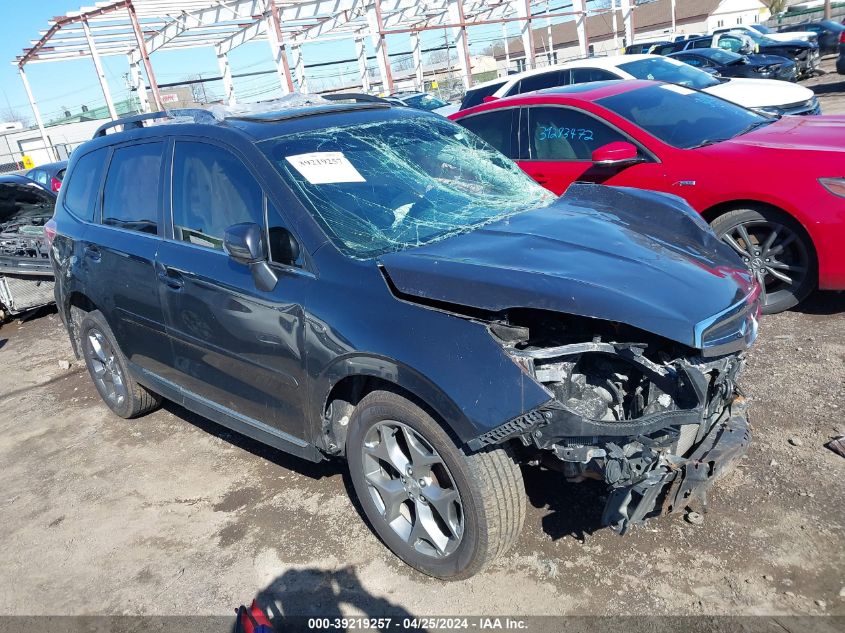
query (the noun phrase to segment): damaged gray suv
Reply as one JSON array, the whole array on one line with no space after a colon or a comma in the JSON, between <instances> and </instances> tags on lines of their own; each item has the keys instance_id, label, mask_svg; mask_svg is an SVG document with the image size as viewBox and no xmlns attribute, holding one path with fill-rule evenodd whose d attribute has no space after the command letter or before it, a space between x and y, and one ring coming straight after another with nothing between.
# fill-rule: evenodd
<instances>
[{"instance_id":1,"label":"damaged gray suv","mask_svg":"<svg viewBox=\"0 0 845 633\"><path fill-rule=\"evenodd\" d=\"M59 311L104 403L125 419L151 412L165 398L250 437L308 460L345 458L362 509L376 534L401 559L422 572L444 579L466 578L482 569L517 541L526 511L521 467L552 467L568 481L601 480L610 488L603 521L619 533L655 515L703 503L710 483L746 449L750 438L745 404L738 386L746 349L756 338L760 293L743 264L679 198L633 190L574 184L559 200L525 176L513 163L464 129L438 116L379 103L314 103L271 111L159 113L106 124L93 140L74 151L49 229Z\"/></svg>"}]
</instances>

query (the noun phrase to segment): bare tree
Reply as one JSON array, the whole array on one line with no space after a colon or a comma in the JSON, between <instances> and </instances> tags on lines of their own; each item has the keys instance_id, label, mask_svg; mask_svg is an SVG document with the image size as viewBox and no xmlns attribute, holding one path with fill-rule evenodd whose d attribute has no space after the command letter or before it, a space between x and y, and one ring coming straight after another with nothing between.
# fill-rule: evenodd
<instances>
[{"instance_id":1,"label":"bare tree","mask_svg":"<svg viewBox=\"0 0 845 633\"><path fill-rule=\"evenodd\" d=\"M778 14L784 12L788 5L788 0L762 0L773 16Z\"/></svg>"},{"instance_id":2,"label":"bare tree","mask_svg":"<svg viewBox=\"0 0 845 633\"><path fill-rule=\"evenodd\" d=\"M7 122L20 122L25 127L29 127L31 124L31 120L29 116L7 104L7 106L0 109L0 121Z\"/></svg>"}]
</instances>

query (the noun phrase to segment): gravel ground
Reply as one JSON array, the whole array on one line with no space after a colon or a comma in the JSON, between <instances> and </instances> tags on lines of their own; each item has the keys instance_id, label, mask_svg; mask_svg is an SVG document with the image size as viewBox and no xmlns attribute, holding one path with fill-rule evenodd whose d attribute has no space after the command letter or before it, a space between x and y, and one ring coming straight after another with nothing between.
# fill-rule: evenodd
<instances>
[{"instance_id":1,"label":"gravel ground","mask_svg":"<svg viewBox=\"0 0 845 633\"><path fill-rule=\"evenodd\" d=\"M310 464L265 448L173 405L131 423L114 417L100 401L82 364L73 360L68 340L55 313L0 328L0 355L7 370L0 375L0 464L4 476L0 497L0 551L0 614L222 614L257 595L287 613L322 614L338 609L343 613L480 614L845 614L845 460L822 446L831 437L845 433L843 390L845 382L845 293L817 293L800 310L765 318L742 383L751 402L755 438L746 459L715 486L703 525L691 525L678 516L662 517L622 538L599 526L601 486L565 484L556 473L525 469L529 510L523 535L516 547L488 571L461 583L440 583L404 567L369 531L348 494L349 482L340 463Z\"/></svg>"},{"instance_id":2,"label":"gravel ground","mask_svg":"<svg viewBox=\"0 0 845 633\"><path fill-rule=\"evenodd\" d=\"M803 85L813 90L820 99L823 114L845 114L845 75L840 75L836 72L835 63L836 57L828 57L822 61L821 69L827 74L816 76L799 82Z\"/></svg>"},{"instance_id":3,"label":"gravel ground","mask_svg":"<svg viewBox=\"0 0 845 633\"><path fill-rule=\"evenodd\" d=\"M414 572L398 561L370 532L348 494L351 486L340 463L309 464L254 443L173 405L132 423L115 418L100 401L82 364L73 360L67 337L55 313L0 329L0 471L3 475L0 491L0 614L226 614L256 596L287 614L518 614L845 615L845 460L822 446L833 436L845 434L845 293L817 293L798 310L764 319L742 383L751 401L755 440L742 463L715 486L703 525L691 525L678 516L662 517L622 538L599 526L601 485L568 485L552 472L525 470L529 510L523 534L516 547L486 572L461 583L441 583ZM845 112L845 86L837 74L807 81L821 96L825 112Z\"/></svg>"}]
</instances>

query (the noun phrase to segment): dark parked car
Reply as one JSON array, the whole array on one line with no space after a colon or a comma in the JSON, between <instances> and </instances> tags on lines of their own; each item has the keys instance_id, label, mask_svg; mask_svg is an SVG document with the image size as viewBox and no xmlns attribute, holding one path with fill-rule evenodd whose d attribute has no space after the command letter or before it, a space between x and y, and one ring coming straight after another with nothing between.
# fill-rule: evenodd
<instances>
[{"instance_id":1,"label":"dark parked car","mask_svg":"<svg viewBox=\"0 0 845 633\"><path fill-rule=\"evenodd\" d=\"M151 412L166 397L225 426L308 460L345 457L356 494L374 530L398 556L421 571L442 578L469 577L517 540L526 508L520 462L544 463L570 480L599 479L611 488L604 521L620 533L649 516L700 502L709 484L749 444L747 417L737 384L746 349L756 337L760 290L739 258L677 197L634 190L575 185L562 200L533 182L515 164L465 129L432 113L374 103L335 103L224 117L196 114L194 123L139 127L148 115L105 125L126 129L98 137L75 150L51 226L58 310L106 405L125 419Z\"/></svg>"},{"instance_id":2,"label":"dark parked car","mask_svg":"<svg viewBox=\"0 0 845 633\"><path fill-rule=\"evenodd\" d=\"M53 271L48 255L48 244L44 234L45 224L53 215L56 195L48 189L22 176L16 175L0 176L0 323L11 315L18 315L54 302Z\"/></svg>"},{"instance_id":3,"label":"dark parked car","mask_svg":"<svg viewBox=\"0 0 845 633\"><path fill-rule=\"evenodd\" d=\"M836 64L837 72L841 74L845 75L845 31L840 36L840 42L839 53Z\"/></svg>"},{"instance_id":4,"label":"dark parked car","mask_svg":"<svg viewBox=\"0 0 845 633\"><path fill-rule=\"evenodd\" d=\"M845 33L845 25L829 20L823 20L819 21L791 24L780 29L780 32L803 31L813 32L817 34L821 55L837 54L839 50L841 36Z\"/></svg>"},{"instance_id":5,"label":"dark parked car","mask_svg":"<svg viewBox=\"0 0 845 633\"><path fill-rule=\"evenodd\" d=\"M708 48L718 48L732 52L745 55L757 53L788 58L794 62L798 69L799 76L805 76L815 72L820 62L818 45L799 40L785 41L777 41L762 35L755 35L751 30L738 33L731 32L714 35L710 35L677 43L670 48L661 46L658 53L664 55L685 50Z\"/></svg>"},{"instance_id":6,"label":"dark parked car","mask_svg":"<svg viewBox=\"0 0 845 633\"><path fill-rule=\"evenodd\" d=\"M624 54L630 55L639 54L647 54L653 52L653 49L671 44L673 43L665 39L658 41L652 41L632 44L625 47Z\"/></svg>"},{"instance_id":7,"label":"dark parked car","mask_svg":"<svg viewBox=\"0 0 845 633\"><path fill-rule=\"evenodd\" d=\"M721 49L703 48L669 54L669 56L701 69L726 77L734 77L772 79L776 79L788 81L797 81L797 69L795 63L787 58L767 55L742 55Z\"/></svg>"},{"instance_id":8,"label":"dark parked car","mask_svg":"<svg viewBox=\"0 0 845 633\"><path fill-rule=\"evenodd\" d=\"M59 191L67 166L67 160L58 162L41 165L30 170L25 175L26 177L37 182L55 193Z\"/></svg>"}]
</instances>

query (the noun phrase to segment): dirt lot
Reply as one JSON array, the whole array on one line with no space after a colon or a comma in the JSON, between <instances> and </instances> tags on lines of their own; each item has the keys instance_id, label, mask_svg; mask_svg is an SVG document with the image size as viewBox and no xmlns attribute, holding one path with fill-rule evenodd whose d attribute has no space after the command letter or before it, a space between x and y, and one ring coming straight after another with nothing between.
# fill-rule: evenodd
<instances>
[{"instance_id":1,"label":"dirt lot","mask_svg":"<svg viewBox=\"0 0 845 633\"><path fill-rule=\"evenodd\" d=\"M754 443L743 463L716 486L704 524L694 527L678 516L663 517L623 538L598 527L601 486L564 484L557 474L526 469L529 513L519 545L489 571L461 584L444 584L415 573L396 560L368 530L348 496L349 483L340 464L312 465L264 448L172 405L141 420L127 422L112 416L99 399L81 363L62 370L58 360L74 360L57 314L0 328L0 412L0 464L4 480L0 496L0 552L0 614L53 613L225 614L255 595L279 600L285 613L323 613L342 603L344 612L382 613L402 609L411 614L671 613L692 614L845 614L845 460L822 446L831 436L845 434L845 317L845 294L818 293L801 310L765 319L743 383L753 405Z\"/></svg>"},{"instance_id":2,"label":"dirt lot","mask_svg":"<svg viewBox=\"0 0 845 633\"><path fill-rule=\"evenodd\" d=\"M401 564L369 531L347 492L351 487L340 463L313 465L265 448L172 405L133 423L115 418L100 401L83 366L73 360L68 340L55 313L0 327L0 471L3 475L0 491L0 614L227 614L256 595L288 614L368 613L377 614L845 614L845 460L822 446L829 438L845 432L845 294L817 293L799 310L765 319L743 383L752 403L754 442L742 464L715 487L703 526L690 525L680 516L663 517L623 538L599 527L601 486L566 484L554 473L525 470L530 512L517 547L488 571L466 582L446 584L424 577ZM845 112L845 86L835 75L809 81L822 96L825 112Z\"/></svg>"},{"instance_id":3,"label":"dirt lot","mask_svg":"<svg viewBox=\"0 0 845 633\"><path fill-rule=\"evenodd\" d=\"M818 76L799 82L803 85L813 90L820 99L823 114L845 114L845 75L836 74L835 57L830 57L823 60L821 67L827 74Z\"/></svg>"}]
</instances>

